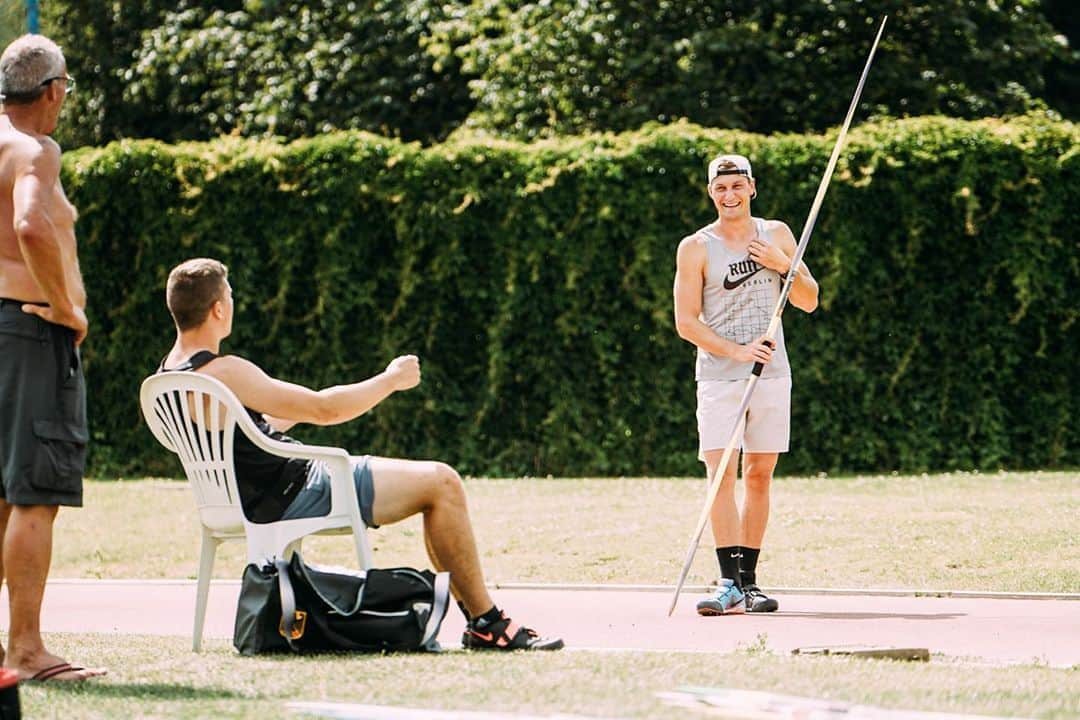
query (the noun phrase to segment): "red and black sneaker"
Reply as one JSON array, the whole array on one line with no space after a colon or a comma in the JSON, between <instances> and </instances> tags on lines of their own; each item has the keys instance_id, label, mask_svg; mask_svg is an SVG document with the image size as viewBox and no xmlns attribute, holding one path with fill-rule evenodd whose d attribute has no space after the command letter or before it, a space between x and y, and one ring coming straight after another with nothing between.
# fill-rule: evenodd
<instances>
[{"instance_id":1,"label":"red and black sneaker","mask_svg":"<svg viewBox=\"0 0 1080 720\"><path fill-rule=\"evenodd\" d=\"M558 650L564 647L562 638L542 638L532 629L518 625L502 612L499 619L492 622L485 621L482 617L468 622L462 639L462 646L467 649L508 651L517 650Z\"/></svg>"}]
</instances>

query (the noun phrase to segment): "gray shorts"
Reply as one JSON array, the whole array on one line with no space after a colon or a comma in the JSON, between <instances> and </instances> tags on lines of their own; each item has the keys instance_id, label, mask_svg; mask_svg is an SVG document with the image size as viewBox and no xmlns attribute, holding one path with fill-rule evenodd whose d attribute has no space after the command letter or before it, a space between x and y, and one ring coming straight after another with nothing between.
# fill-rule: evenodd
<instances>
[{"instance_id":1,"label":"gray shorts","mask_svg":"<svg viewBox=\"0 0 1080 720\"><path fill-rule=\"evenodd\" d=\"M88 437L84 379L79 352L74 343L74 332L68 328L50 323L22 311L20 301L0 299L0 498L13 505L82 505L82 484Z\"/></svg>"},{"instance_id":2,"label":"gray shorts","mask_svg":"<svg viewBox=\"0 0 1080 720\"><path fill-rule=\"evenodd\" d=\"M742 435L736 438L736 446L750 453L785 453L789 450L791 377L759 378L751 398ZM697 415L699 434L699 458L704 461L704 452L723 449L731 439L737 418L737 412L744 396L748 381L731 381L707 380L698 382L697 395Z\"/></svg>"},{"instance_id":3,"label":"gray shorts","mask_svg":"<svg viewBox=\"0 0 1080 720\"><path fill-rule=\"evenodd\" d=\"M304 486L285 511L281 520L325 516L330 512L330 476L323 462L314 463ZM365 525L370 528L377 528L373 521L372 509L374 500L373 476L369 464L368 456L351 457L353 478L360 509L361 517Z\"/></svg>"}]
</instances>

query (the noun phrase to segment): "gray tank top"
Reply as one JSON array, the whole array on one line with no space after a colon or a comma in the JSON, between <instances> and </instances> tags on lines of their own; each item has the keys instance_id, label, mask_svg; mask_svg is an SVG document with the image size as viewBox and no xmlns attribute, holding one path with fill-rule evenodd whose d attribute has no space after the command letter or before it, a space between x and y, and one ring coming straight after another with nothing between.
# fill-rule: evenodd
<instances>
[{"instance_id":1,"label":"gray tank top","mask_svg":"<svg viewBox=\"0 0 1080 720\"><path fill-rule=\"evenodd\" d=\"M701 320L721 337L739 344L745 344L761 336L766 332L782 288L782 281L778 273L760 265L750 258L748 252L737 253L730 251L718 235L707 226L696 233L703 238L707 253L707 271L704 284ZM749 378L753 365L710 353L698 347L696 367L696 380L744 380ZM778 328L773 356L762 372L761 378L785 377L791 376L782 325ZM765 236L764 219L753 218L757 236Z\"/></svg>"}]
</instances>

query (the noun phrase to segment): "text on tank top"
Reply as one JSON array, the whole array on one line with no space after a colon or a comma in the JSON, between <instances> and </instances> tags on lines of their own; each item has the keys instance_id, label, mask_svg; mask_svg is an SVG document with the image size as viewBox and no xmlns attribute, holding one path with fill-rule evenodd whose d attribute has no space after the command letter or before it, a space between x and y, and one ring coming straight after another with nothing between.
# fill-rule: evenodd
<instances>
[{"instance_id":1,"label":"text on tank top","mask_svg":"<svg viewBox=\"0 0 1080 720\"><path fill-rule=\"evenodd\" d=\"M741 345L747 344L766 333L782 289L782 281L778 273L759 264L751 258L747 250L732 251L710 226L705 226L696 233L703 237L707 255L707 266L703 289L701 320L721 337ZM749 376L753 363L745 363L698 348L695 376L697 380L746 380ZM764 368L761 378L788 377L790 372L782 324L777 329L772 359ZM755 232L760 237L767 235L764 220L753 218Z\"/></svg>"}]
</instances>

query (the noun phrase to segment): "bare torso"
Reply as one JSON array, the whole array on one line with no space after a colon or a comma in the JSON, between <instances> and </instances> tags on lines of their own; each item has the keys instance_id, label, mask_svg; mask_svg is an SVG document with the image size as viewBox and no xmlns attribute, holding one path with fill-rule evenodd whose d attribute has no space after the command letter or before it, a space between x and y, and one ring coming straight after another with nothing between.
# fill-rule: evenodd
<instances>
[{"instance_id":1,"label":"bare torso","mask_svg":"<svg viewBox=\"0 0 1080 720\"><path fill-rule=\"evenodd\" d=\"M34 153L39 151L42 143L54 143L46 137L40 139L16 129L6 115L0 115L0 297L39 303L47 302L46 295L29 271L14 225L14 201L13 192L15 181L27 168ZM77 247L74 230L78 212L66 197L58 175L50 192L46 192L43 198L43 208L60 251L69 297L75 306L85 309L86 297L77 258Z\"/></svg>"}]
</instances>

